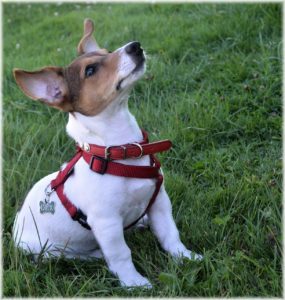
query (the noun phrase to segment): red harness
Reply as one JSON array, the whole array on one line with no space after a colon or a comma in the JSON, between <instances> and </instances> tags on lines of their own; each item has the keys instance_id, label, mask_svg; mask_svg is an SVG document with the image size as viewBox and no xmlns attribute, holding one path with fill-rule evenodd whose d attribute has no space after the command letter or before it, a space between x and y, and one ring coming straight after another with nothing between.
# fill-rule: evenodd
<instances>
[{"instance_id":1,"label":"red harness","mask_svg":"<svg viewBox=\"0 0 285 300\"><path fill-rule=\"evenodd\" d=\"M106 147L84 143L83 145L77 145L77 150L75 155L67 164L63 170L60 170L56 178L51 181L51 190L56 192L61 202L74 221L78 221L83 227L89 230L91 229L87 221L86 215L70 201L64 193L64 184L69 177L73 172L75 165L81 157L88 163L91 170L102 175L107 174L124 177L133 178L151 178L156 179L156 187L144 213L140 217L124 228L127 229L134 225L143 217L154 202L160 189L163 180L163 176L160 172L160 163L154 155L156 153L166 151L170 149L172 144L169 140L165 140L152 143L149 143L147 133L142 130L143 136L143 141L138 143L133 143L122 145ZM127 165L115 162L113 160L120 160L132 158L139 158L145 155L150 155L150 166L137 166Z\"/></svg>"}]
</instances>

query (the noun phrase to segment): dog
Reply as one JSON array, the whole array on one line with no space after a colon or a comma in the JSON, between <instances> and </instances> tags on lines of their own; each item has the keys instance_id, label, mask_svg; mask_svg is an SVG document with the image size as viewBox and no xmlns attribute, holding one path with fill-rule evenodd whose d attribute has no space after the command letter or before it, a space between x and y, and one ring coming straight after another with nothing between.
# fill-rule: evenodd
<instances>
[{"instance_id":1,"label":"dog","mask_svg":"<svg viewBox=\"0 0 285 300\"><path fill-rule=\"evenodd\" d=\"M149 143L146 132L141 130L132 114L128 111L128 96L132 87L144 74L146 67L146 56L139 42L131 42L112 52L99 47L93 35L94 23L87 18L84 22L84 32L77 48L79 56L66 67L45 67L36 71L13 70L15 80L23 92L31 98L68 113L69 119L66 128L68 135L75 140L77 147L76 155L58 171L45 177L35 184L28 194L21 208L17 213L13 228L13 238L17 246L37 257L41 255L48 257L63 255L68 258L77 258L84 259L104 257L110 271L119 278L120 284L125 287L134 287L138 286L151 287L151 283L137 271L132 261L131 252L124 239L124 230L147 218L152 231L159 241L163 249L168 252L175 258L185 257L191 259L199 260L203 257L187 249L181 241L172 214L171 203L163 184L163 177L159 162L153 153L169 150L171 144L169 140Z\"/></svg>"}]
</instances>

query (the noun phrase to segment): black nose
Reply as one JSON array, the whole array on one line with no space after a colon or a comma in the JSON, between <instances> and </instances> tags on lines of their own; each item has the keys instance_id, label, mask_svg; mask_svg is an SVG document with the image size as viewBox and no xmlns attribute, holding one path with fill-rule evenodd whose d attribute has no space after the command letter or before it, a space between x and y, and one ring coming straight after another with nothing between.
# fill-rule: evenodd
<instances>
[{"instance_id":1,"label":"black nose","mask_svg":"<svg viewBox=\"0 0 285 300\"><path fill-rule=\"evenodd\" d=\"M133 42L129 44L125 49L125 50L128 54L138 56L142 54L143 52L143 51L139 42Z\"/></svg>"}]
</instances>

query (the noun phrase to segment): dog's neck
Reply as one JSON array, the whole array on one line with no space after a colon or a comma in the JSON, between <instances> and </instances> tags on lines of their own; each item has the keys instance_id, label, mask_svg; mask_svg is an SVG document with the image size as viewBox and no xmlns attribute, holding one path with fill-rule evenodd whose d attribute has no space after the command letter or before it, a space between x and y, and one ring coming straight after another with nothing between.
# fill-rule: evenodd
<instances>
[{"instance_id":1,"label":"dog's neck","mask_svg":"<svg viewBox=\"0 0 285 300\"><path fill-rule=\"evenodd\" d=\"M102 112L98 115L94 116L85 116L76 112L69 114L69 120L66 127L67 132L75 141L80 143L85 142L104 146L117 145L140 141L143 139L141 131L133 115L129 111L128 106L128 102L127 100L120 103L114 103L110 105Z\"/></svg>"}]
</instances>

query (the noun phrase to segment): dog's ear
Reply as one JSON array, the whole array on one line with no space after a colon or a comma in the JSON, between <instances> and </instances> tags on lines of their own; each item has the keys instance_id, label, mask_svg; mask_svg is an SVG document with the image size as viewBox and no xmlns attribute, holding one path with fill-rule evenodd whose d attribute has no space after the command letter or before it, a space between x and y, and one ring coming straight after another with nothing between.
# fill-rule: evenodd
<instances>
[{"instance_id":1,"label":"dog's ear","mask_svg":"<svg viewBox=\"0 0 285 300\"><path fill-rule=\"evenodd\" d=\"M95 39L92 34L93 34L94 29L94 25L91 19L85 19L84 22L84 31L83 36L78 45L77 50L78 54L80 55L91 52L98 51L100 48L97 43Z\"/></svg>"},{"instance_id":2,"label":"dog's ear","mask_svg":"<svg viewBox=\"0 0 285 300\"><path fill-rule=\"evenodd\" d=\"M26 95L35 100L38 100L52 106L55 106L61 109L64 101L65 103L65 97L67 94L67 85L64 79L63 72L62 68L56 67L47 67L40 70L31 72L18 69L14 69L13 72L16 81L19 86Z\"/></svg>"}]
</instances>

